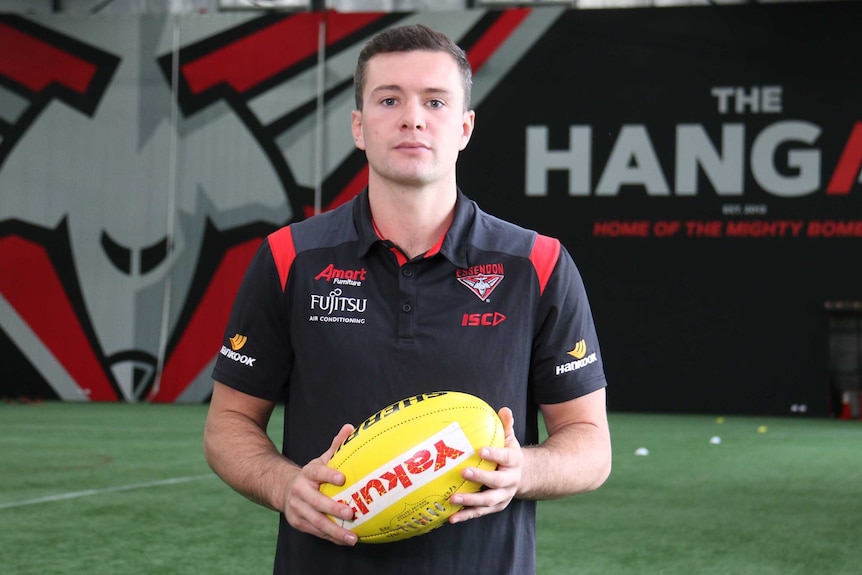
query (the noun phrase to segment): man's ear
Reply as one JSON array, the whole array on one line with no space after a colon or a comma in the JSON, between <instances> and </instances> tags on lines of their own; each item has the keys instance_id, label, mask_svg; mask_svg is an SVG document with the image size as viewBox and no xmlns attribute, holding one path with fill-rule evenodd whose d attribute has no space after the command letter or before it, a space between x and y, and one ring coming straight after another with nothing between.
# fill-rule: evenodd
<instances>
[{"instance_id":1,"label":"man's ear","mask_svg":"<svg viewBox=\"0 0 862 575\"><path fill-rule=\"evenodd\" d=\"M351 129L355 145L358 149L363 150L365 149L362 127L362 111L353 110L351 116Z\"/></svg>"},{"instance_id":2,"label":"man's ear","mask_svg":"<svg viewBox=\"0 0 862 575\"><path fill-rule=\"evenodd\" d=\"M475 126L475 111L472 110L464 111L462 123L462 130L461 143L458 151L463 151L466 147L470 140Z\"/></svg>"}]
</instances>

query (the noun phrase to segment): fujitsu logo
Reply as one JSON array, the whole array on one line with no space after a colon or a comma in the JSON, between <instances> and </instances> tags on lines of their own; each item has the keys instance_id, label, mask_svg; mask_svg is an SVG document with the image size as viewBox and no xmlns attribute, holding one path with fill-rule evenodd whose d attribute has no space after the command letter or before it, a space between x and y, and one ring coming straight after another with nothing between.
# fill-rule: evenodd
<instances>
[{"instance_id":1,"label":"fujitsu logo","mask_svg":"<svg viewBox=\"0 0 862 575\"><path fill-rule=\"evenodd\" d=\"M482 301L488 301L489 296L496 288L504 278L504 271L503 264L498 263L473 266L465 269L460 269L456 271L456 278L460 283L468 288Z\"/></svg>"},{"instance_id":2,"label":"fujitsu logo","mask_svg":"<svg viewBox=\"0 0 862 575\"><path fill-rule=\"evenodd\" d=\"M311 309L323 312L329 315L335 312L352 312L363 313L366 311L367 299L361 298L343 297L341 289L336 289L325 295L311 294Z\"/></svg>"},{"instance_id":3,"label":"fujitsu logo","mask_svg":"<svg viewBox=\"0 0 862 575\"><path fill-rule=\"evenodd\" d=\"M354 510L354 520L350 523L350 527L355 527L372 518L407 495L414 492L467 459L475 452L469 440L457 422L456 422L394 458L366 476L353 483L345 490L335 495L333 499L349 505Z\"/></svg>"},{"instance_id":4,"label":"fujitsu logo","mask_svg":"<svg viewBox=\"0 0 862 575\"><path fill-rule=\"evenodd\" d=\"M318 280L322 279L334 284L345 285L358 286L362 285L362 281L366 280L366 270L363 268L356 270L343 270L335 268L334 264L330 264L313 279Z\"/></svg>"}]
</instances>

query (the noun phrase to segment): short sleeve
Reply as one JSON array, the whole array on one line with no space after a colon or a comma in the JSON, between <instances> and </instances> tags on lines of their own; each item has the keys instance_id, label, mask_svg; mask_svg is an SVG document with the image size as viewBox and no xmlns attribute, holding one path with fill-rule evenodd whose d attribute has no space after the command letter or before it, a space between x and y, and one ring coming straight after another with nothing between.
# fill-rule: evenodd
<instances>
[{"instance_id":1,"label":"short sleeve","mask_svg":"<svg viewBox=\"0 0 862 575\"><path fill-rule=\"evenodd\" d=\"M537 404L559 403L585 395L602 388L607 385L597 333L583 280L567 249L560 247L555 263L551 266L547 259L535 258L536 261L545 262L546 278L540 299L531 367L531 382L535 400ZM537 269L538 280L542 281L541 269Z\"/></svg>"},{"instance_id":2,"label":"short sleeve","mask_svg":"<svg viewBox=\"0 0 862 575\"><path fill-rule=\"evenodd\" d=\"M248 394L275 401L283 398L293 361L293 354L289 335L290 331L286 311L288 303L284 287L293 257L290 253L273 253L273 246L277 249L282 246L270 236L260 247L246 271L233 305L220 350L212 375L215 380ZM290 231L279 231L282 236Z\"/></svg>"}]
</instances>

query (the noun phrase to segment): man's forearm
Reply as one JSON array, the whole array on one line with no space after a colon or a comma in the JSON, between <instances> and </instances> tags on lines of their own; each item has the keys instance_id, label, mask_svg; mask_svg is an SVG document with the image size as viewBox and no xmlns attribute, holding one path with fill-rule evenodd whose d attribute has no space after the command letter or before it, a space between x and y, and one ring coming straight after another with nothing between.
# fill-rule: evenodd
<instances>
[{"instance_id":1,"label":"man's forearm","mask_svg":"<svg viewBox=\"0 0 862 575\"><path fill-rule=\"evenodd\" d=\"M301 469L279 453L276 447L263 430L250 418L235 412L223 412L214 417L208 418L205 430L204 449L205 456L211 468L224 482L249 499L261 505L277 511L283 511L284 501L284 485L292 473L298 473Z\"/></svg>"},{"instance_id":2,"label":"man's forearm","mask_svg":"<svg viewBox=\"0 0 862 575\"><path fill-rule=\"evenodd\" d=\"M572 423L558 430L541 445L523 447L524 463L521 482L517 495L518 498L539 500L559 498L593 490L602 485L609 475L611 467L611 453L608 429L589 423Z\"/></svg>"}]
</instances>

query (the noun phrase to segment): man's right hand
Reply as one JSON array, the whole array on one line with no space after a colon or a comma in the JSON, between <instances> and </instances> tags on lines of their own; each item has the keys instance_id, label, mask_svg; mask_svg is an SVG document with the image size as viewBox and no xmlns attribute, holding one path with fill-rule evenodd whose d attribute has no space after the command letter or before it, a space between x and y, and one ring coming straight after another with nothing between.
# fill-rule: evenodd
<instances>
[{"instance_id":1,"label":"man's right hand","mask_svg":"<svg viewBox=\"0 0 862 575\"><path fill-rule=\"evenodd\" d=\"M330 447L324 454L308 463L292 475L285 486L283 511L289 524L297 530L331 541L339 545L354 546L358 540L355 534L332 521L328 515L347 520L353 519L354 512L348 505L334 501L319 491L321 483L328 483L339 486L344 484L345 478L342 473L327 466L339 446L355 430L351 424L345 424L334 438Z\"/></svg>"}]
</instances>

